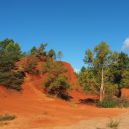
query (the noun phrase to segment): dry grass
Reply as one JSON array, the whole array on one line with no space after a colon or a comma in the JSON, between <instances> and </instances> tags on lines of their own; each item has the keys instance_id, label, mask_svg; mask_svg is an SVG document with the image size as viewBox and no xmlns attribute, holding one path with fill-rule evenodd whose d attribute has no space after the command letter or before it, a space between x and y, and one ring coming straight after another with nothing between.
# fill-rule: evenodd
<instances>
[{"instance_id":1,"label":"dry grass","mask_svg":"<svg viewBox=\"0 0 129 129\"><path fill-rule=\"evenodd\" d=\"M0 122L5 121L9 121L15 119L17 117L15 115L5 114L4 115L0 115Z\"/></svg>"},{"instance_id":2,"label":"dry grass","mask_svg":"<svg viewBox=\"0 0 129 129\"><path fill-rule=\"evenodd\" d=\"M108 122L107 127L108 127L112 129L118 129L120 122L119 120L112 120L112 119Z\"/></svg>"}]
</instances>

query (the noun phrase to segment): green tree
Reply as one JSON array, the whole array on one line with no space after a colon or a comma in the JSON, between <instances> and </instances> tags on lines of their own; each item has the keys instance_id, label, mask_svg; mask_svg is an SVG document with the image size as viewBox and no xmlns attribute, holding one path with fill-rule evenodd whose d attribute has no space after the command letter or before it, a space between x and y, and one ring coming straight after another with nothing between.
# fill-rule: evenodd
<instances>
[{"instance_id":1,"label":"green tree","mask_svg":"<svg viewBox=\"0 0 129 129\"><path fill-rule=\"evenodd\" d=\"M94 93L92 94L97 94L98 96L99 92L99 85L98 78L95 73L93 68L85 68L84 65L81 69L80 73L79 71L78 79L81 86L83 87L84 91Z\"/></svg>"},{"instance_id":2,"label":"green tree","mask_svg":"<svg viewBox=\"0 0 129 129\"><path fill-rule=\"evenodd\" d=\"M41 60L45 59L43 58L46 57L46 53L45 49L47 45L46 43L41 43L39 47L35 47L34 45L30 51L30 54L35 56Z\"/></svg>"},{"instance_id":3,"label":"green tree","mask_svg":"<svg viewBox=\"0 0 129 129\"><path fill-rule=\"evenodd\" d=\"M122 87L129 87L129 59L128 55L122 52L120 53L114 52L113 54L112 52L111 59L111 63L109 67L108 80L109 81L114 84L118 84L117 85L119 92L118 96L120 97L121 96L121 92L120 92Z\"/></svg>"},{"instance_id":4,"label":"green tree","mask_svg":"<svg viewBox=\"0 0 129 129\"><path fill-rule=\"evenodd\" d=\"M59 60L60 62L63 56L63 53L60 51L58 51L57 56L57 57Z\"/></svg>"},{"instance_id":5,"label":"green tree","mask_svg":"<svg viewBox=\"0 0 129 129\"><path fill-rule=\"evenodd\" d=\"M106 42L101 42L101 43L97 45L94 49L94 51L92 51L89 49L86 50L84 58L84 62L90 66L88 67L93 67L93 68L101 71L101 77L100 92L100 101L102 101L104 97L104 68L108 66L108 59L110 52L109 46L108 46Z\"/></svg>"},{"instance_id":6,"label":"green tree","mask_svg":"<svg viewBox=\"0 0 129 129\"><path fill-rule=\"evenodd\" d=\"M42 71L43 74L48 73L54 75L56 77L61 74L63 74L67 72L67 71L64 67L62 63L55 61L53 59L49 59L43 64Z\"/></svg>"},{"instance_id":7,"label":"green tree","mask_svg":"<svg viewBox=\"0 0 129 129\"><path fill-rule=\"evenodd\" d=\"M17 61L21 58L22 54L21 50L19 45L12 40L8 39L4 39L6 40L0 41L0 84L5 86L5 87L14 89L19 90L21 89L21 84L23 83L24 77L24 73L17 68L15 64L16 64Z\"/></svg>"},{"instance_id":8,"label":"green tree","mask_svg":"<svg viewBox=\"0 0 129 129\"><path fill-rule=\"evenodd\" d=\"M54 50L52 49L48 52L47 56L48 54L48 57L55 59L56 59L56 54Z\"/></svg>"},{"instance_id":9,"label":"green tree","mask_svg":"<svg viewBox=\"0 0 129 129\"><path fill-rule=\"evenodd\" d=\"M34 46L33 46L30 51L31 55L36 55L37 51L37 48Z\"/></svg>"}]
</instances>

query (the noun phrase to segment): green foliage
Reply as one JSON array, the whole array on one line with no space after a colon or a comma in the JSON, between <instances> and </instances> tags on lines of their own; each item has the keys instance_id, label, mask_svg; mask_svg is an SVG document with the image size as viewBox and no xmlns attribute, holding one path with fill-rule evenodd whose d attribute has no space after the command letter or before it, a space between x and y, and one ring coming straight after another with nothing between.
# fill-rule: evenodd
<instances>
[{"instance_id":1,"label":"green foliage","mask_svg":"<svg viewBox=\"0 0 129 129\"><path fill-rule=\"evenodd\" d=\"M39 47L34 47L36 46L32 47L31 51L30 49L30 54L35 56L39 58L40 60L44 60L46 56L46 52L45 49L47 45L46 43L41 43Z\"/></svg>"},{"instance_id":2,"label":"green foliage","mask_svg":"<svg viewBox=\"0 0 129 129\"><path fill-rule=\"evenodd\" d=\"M123 107L129 107L129 100L126 98L115 98L109 97L105 97L102 102L98 102L97 106L105 108L111 108L118 107L122 108Z\"/></svg>"},{"instance_id":3,"label":"green foliage","mask_svg":"<svg viewBox=\"0 0 129 129\"><path fill-rule=\"evenodd\" d=\"M118 94L119 93L118 86L115 84L109 82L105 82L105 95L107 95L113 97L113 96Z\"/></svg>"},{"instance_id":4,"label":"green foliage","mask_svg":"<svg viewBox=\"0 0 129 129\"><path fill-rule=\"evenodd\" d=\"M51 58L56 59L56 54L54 50L52 49L48 52L47 56Z\"/></svg>"},{"instance_id":5,"label":"green foliage","mask_svg":"<svg viewBox=\"0 0 129 129\"><path fill-rule=\"evenodd\" d=\"M54 61L53 59L48 59L43 65L42 69L42 73L45 74L45 73L54 74L52 75L57 76L66 72L68 70L66 70L61 62Z\"/></svg>"},{"instance_id":6,"label":"green foliage","mask_svg":"<svg viewBox=\"0 0 129 129\"><path fill-rule=\"evenodd\" d=\"M91 67L95 67L93 68L97 67L98 70L98 68L102 69L100 68L105 67L107 66L107 61L110 54L110 50L108 44L106 42L102 42L96 46L93 51L89 49L87 49L84 56L84 60L83 60L85 64L88 64L90 68Z\"/></svg>"},{"instance_id":7,"label":"green foliage","mask_svg":"<svg viewBox=\"0 0 129 129\"><path fill-rule=\"evenodd\" d=\"M0 115L0 121L8 121L13 120L17 117L15 115L5 114L4 115Z\"/></svg>"},{"instance_id":8,"label":"green foliage","mask_svg":"<svg viewBox=\"0 0 129 129\"><path fill-rule=\"evenodd\" d=\"M62 51L58 51L57 56L57 57L61 62L61 60L63 56L63 55Z\"/></svg>"},{"instance_id":9,"label":"green foliage","mask_svg":"<svg viewBox=\"0 0 129 129\"><path fill-rule=\"evenodd\" d=\"M61 62L57 62L51 59L48 60L48 61L43 64L42 72L43 74L47 74L47 76L43 81L43 86L46 92L47 93L53 95L57 95L55 96L61 97L67 94L67 90L70 86L65 75L66 70Z\"/></svg>"},{"instance_id":10,"label":"green foliage","mask_svg":"<svg viewBox=\"0 0 129 129\"><path fill-rule=\"evenodd\" d=\"M25 76L23 72L19 71L15 72L11 71L13 72L0 72L0 84L4 86L9 89L21 90L23 88L21 86L24 80L24 76Z\"/></svg>"},{"instance_id":11,"label":"green foliage","mask_svg":"<svg viewBox=\"0 0 129 129\"><path fill-rule=\"evenodd\" d=\"M87 49L85 53L84 60L83 61L87 64L92 64L93 62L93 57L94 59L93 55L94 56L91 50L89 49Z\"/></svg>"},{"instance_id":12,"label":"green foliage","mask_svg":"<svg viewBox=\"0 0 129 129\"><path fill-rule=\"evenodd\" d=\"M105 42L101 42L101 43L97 45L94 49L95 56L94 60L94 64L101 68L102 67L107 66L107 60L110 53L110 50L108 44Z\"/></svg>"},{"instance_id":13,"label":"green foliage","mask_svg":"<svg viewBox=\"0 0 129 129\"><path fill-rule=\"evenodd\" d=\"M8 71L9 71L15 67L15 62L19 60L22 55L19 45L12 40L8 39L4 39L6 40L0 41L0 70L1 72Z\"/></svg>"},{"instance_id":14,"label":"green foliage","mask_svg":"<svg viewBox=\"0 0 129 129\"><path fill-rule=\"evenodd\" d=\"M12 40L8 39L4 39L6 40L0 41L0 84L8 88L19 90L21 89L21 85L24 79L24 74L23 72L18 70L15 64L16 64L16 61L18 61L22 55L19 45Z\"/></svg>"},{"instance_id":15,"label":"green foliage","mask_svg":"<svg viewBox=\"0 0 129 129\"><path fill-rule=\"evenodd\" d=\"M117 53L117 56L114 57L114 52L111 58L112 60L112 62L109 67L109 71L108 75L109 77L109 81L110 81L115 84L117 84L119 88L125 87L129 87L129 59L128 55L122 52L121 53Z\"/></svg>"},{"instance_id":16,"label":"green foliage","mask_svg":"<svg viewBox=\"0 0 129 129\"><path fill-rule=\"evenodd\" d=\"M102 102L98 102L97 106L105 108L113 108L117 106L117 103L113 98L107 97L105 98L104 98Z\"/></svg>"},{"instance_id":17,"label":"green foliage","mask_svg":"<svg viewBox=\"0 0 129 129\"><path fill-rule=\"evenodd\" d=\"M87 68L83 67L82 68L78 76L78 79L80 84L86 92L91 92L95 94L99 94L99 88L100 84L99 86L99 80L97 80L97 76L95 76L95 74L91 68Z\"/></svg>"},{"instance_id":18,"label":"green foliage","mask_svg":"<svg viewBox=\"0 0 129 129\"><path fill-rule=\"evenodd\" d=\"M101 43L97 45L94 49L94 51L92 51L89 49L86 50L84 57L84 63L87 64L88 64L89 68L92 68L92 71L91 72L93 73L92 76L93 74L92 78L95 78L93 77L94 75L100 77L98 78L102 78L98 80L99 79L95 80L93 79L92 83L93 82L99 82L100 84L99 89L100 87L100 100L101 102L105 94L104 87L104 71L105 69L108 65L108 58L110 54L110 50L108 44L105 42L101 42Z\"/></svg>"},{"instance_id":19,"label":"green foliage","mask_svg":"<svg viewBox=\"0 0 129 129\"><path fill-rule=\"evenodd\" d=\"M60 75L56 77L52 75L48 75L47 78L46 77L43 83L43 87L44 85L45 90L48 94L55 95L59 97L62 97L62 95L66 94L67 89L71 86L69 84L66 77L62 75Z\"/></svg>"},{"instance_id":20,"label":"green foliage","mask_svg":"<svg viewBox=\"0 0 129 129\"><path fill-rule=\"evenodd\" d=\"M89 49L86 50L84 58L84 63L88 65L87 66L86 68L83 67L77 77L78 77L80 84L84 89L86 91L97 93L98 93L100 89L100 92L103 85L103 93L106 93L104 94L112 96L116 95L120 97L120 89L123 88L129 88L129 59L128 55L122 52L120 53L116 52L112 52L109 48L108 44L104 43L106 42L102 42L96 46L93 51ZM101 97L101 92L100 95Z\"/></svg>"}]
</instances>

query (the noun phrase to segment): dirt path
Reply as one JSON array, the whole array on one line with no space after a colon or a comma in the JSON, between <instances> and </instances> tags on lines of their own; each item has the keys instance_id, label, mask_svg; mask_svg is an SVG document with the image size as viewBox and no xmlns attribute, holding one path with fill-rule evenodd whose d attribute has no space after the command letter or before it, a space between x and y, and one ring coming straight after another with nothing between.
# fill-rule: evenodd
<instances>
[{"instance_id":1,"label":"dirt path","mask_svg":"<svg viewBox=\"0 0 129 129\"><path fill-rule=\"evenodd\" d=\"M84 120L80 120L77 122L70 121L69 125L63 125L63 122L61 126L60 124L62 123L58 123L51 125L51 120L50 122L49 120L50 124L49 122L50 125L46 126L45 123L43 126L43 122L48 122L48 121L50 117L48 117L44 116L45 118L45 120L43 120L43 116L42 115L41 116L39 115L35 117L34 116L29 118L20 117L15 120L11 122L6 125L1 125L0 123L0 128L3 129L111 129L109 128L108 128L107 124L109 123L111 119L115 121L119 121L119 125L117 129L129 129L128 123L129 121L129 112L127 112L122 114L117 116L118 117L113 116L115 117L95 117ZM36 126L35 120L37 119L37 123L39 119L39 124ZM52 119L56 119L55 117Z\"/></svg>"},{"instance_id":2,"label":"dirt path","mask_svg":"<svg viewBox=\"0 0 129 129\"><path fill-rule=\"evenodd\" d=\"M128 113L124 113L116 117L108 117L98 118L100 117L96 118L93 118L89 120L83 120L75 124L71 124L73 125L62 127L64 126L57 127L52 128L54 129L110 129L112 128L108 127L108 123L110 123L110 121L118 122L119 123L117 129L129 129L129 123L128 125L129 119L129 111Z\"/></svg>"}]
</instances>

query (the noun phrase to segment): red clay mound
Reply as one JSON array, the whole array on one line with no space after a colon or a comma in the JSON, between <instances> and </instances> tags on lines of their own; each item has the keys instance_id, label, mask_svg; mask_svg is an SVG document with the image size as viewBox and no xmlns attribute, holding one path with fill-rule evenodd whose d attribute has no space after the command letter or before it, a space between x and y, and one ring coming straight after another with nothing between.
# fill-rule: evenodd
<instances>
[{"instance_id":1,"label":"red clay mound","mask_svg":"<svg viewBox=\"0 0 129 129\"><path fill-rule=\"evenodd\" d=\"M45 128L54 129L52 128L56 126L74 124L82 120L90 119L94 117L107 117L116 115L120 113L124 112L124 110L118 109L107 109L97 108L94 106L88 106L85 104L77 103L75 102L79 102L80 99L85 99L90 97L93 98L92 96L88 96L82 93L81 91L77 90L74 89L75 87L78 87L78 82L75 75L73 70L70 64L63 62L64 66L68 69L67 76L70 82L73 86L73 88L74 90L70 91L70 94L73 98L74 102L68 102L60 100L55 98L53 99L45 96L43 93L41 85L44 76L38 75L33 76L28 74L26 75L23 86L23 90L21 92L17 92L13 90L8 90L1 86L0 87L0 110L1 114L8 113L14 114L17 118L16 119L5 126L4 129L40 129L42 128L47 129Z\"/></svg>"},{"instance_id":2,"label":"red clay mound","mask_svg":"<svg viewBox=\"0 0 129 129\"><path fill-rule=\"evenodd\" d=\"M18 96L19 94L20 93L15 90L9 89L8 89L3 86L0 85L0 99L7 98L8 97L13 98L14 96Z\"/></svg>"},{"instance_id":3,"label":"red clay mound","mask_svg":"<svg viewBox=\"0 0 129 129\"><path fill-rule=\"evenodd\" d=\"M121 97L125 97L129 98L129 89L125 88L122 88L121 91Z\"/></svg>"},{"instance_id":4,"label":"red clay mound","mask_svg":"<svg viewBox=\"0 0 129 129\"><path fill-rule=\"evenodd\" d=\"M29 94L34 96L36 96L34 95L39 96L38 94L41 94L39 95L43 94L42 82L45 77L44 75L34 75L26 74L25 80L23 86L23 93L25 96L25 94L29 95ZM62 62L64 66L67 70L66 75L68 79L69 83L70 82L72 89L72 90L79 89L79 84L73 69L71 65L69 63L63 62ZM44 63L42 62L40 62L39 61L38 66L40 66ZM42 67L38 67L40 71L40 69Z\"/></svg>"},{"instance_id":5,"label":"red clay mound","mask_svg":"<svg viewBox=\"0 0 129 129\"><path fill-rule=\"evenodd\" d=\"M62 62L65 67L67 70L66 77L67 75L68 80L70 83L72 87L72 89L78 89L79 88L79 84L76 76L72 67L69 63L65 62Z\"/></svg>"}]
</instances>

